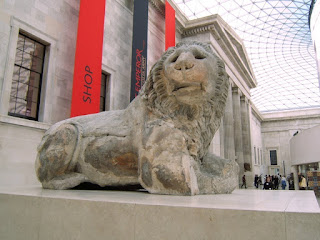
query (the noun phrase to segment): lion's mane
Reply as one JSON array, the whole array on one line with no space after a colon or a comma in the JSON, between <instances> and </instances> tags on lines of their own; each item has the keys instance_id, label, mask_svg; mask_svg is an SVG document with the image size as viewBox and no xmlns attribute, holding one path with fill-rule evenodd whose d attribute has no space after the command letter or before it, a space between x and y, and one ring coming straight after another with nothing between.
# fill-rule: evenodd
<instances>
[{"instance_id":1,"label":"lion's mane","mask_svg":"<svg viewBox=\"0 0 320 240\"><path fill-rule=\"evenodd\" d=\"M184 132L190 153L195 159L201 162L203 157L206 153L216 131L218 130L224 110L228 92L229 83L228 76L225 70L225 66L221 59L214 53L208 44L197 42L181 42L174 47L170 48L165 52L160 60L155 64L151 70L147 80L140 94L143 99L145 99L148 109L162 119L166 121L172 121L176 127ZM174 96L168 94L167 87L168 83L163 73L164 65L165 60L180 47L186 47L196 45L201 47L209 54L217 59L217 64L212 66L215 70L215 76L209 76L209 81L216 81L214 93L212 94L207 93L204 98L202 104L189 104L178 102Z\"/></svg>"}]
</instances>

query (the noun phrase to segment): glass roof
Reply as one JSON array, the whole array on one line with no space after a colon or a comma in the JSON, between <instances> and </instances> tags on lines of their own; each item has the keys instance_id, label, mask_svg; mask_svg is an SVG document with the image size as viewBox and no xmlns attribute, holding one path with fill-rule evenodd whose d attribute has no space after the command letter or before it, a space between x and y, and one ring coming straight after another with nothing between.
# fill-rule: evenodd
<instances>
[{"instance_id":1,"label":"glass roof","mask_svg":"<svg viewBox=\"0 0 320 240\"><path fill-rule=\"evenodd\" d=\"M186 17L190 20L203 17L214 14L219 14L234 30L243 40L246 49L250 59L258 85L256 88L251 90L251 100L261 112L277 111L306 108L320 107L320 97L318 77L317 73L315 55L308 23L308 17L311 0L295 0L291 1L283 0L256 0L254 1L244 0L172 0Z\"/></svg>"}]
</instances>

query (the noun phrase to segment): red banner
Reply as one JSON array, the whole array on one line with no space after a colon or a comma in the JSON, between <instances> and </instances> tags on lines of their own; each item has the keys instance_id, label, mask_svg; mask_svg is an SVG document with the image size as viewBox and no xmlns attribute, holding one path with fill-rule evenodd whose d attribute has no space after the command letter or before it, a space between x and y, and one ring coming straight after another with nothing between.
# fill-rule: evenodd
<instances>
[{"instance_id":1,"label":"red banner","mask_svg":"<svg viewBox=\"0 0 320 240\"><path fill-rule=\"evenodd\" d=\"M165 50L166 50L170 47L175 46L175 11L170 4L166 0L165 9Z\"/></svg>"},{"instance_id":2,"label":"red banner","mask_svg":"<svg viewBox=\"0 0 320 240\"><path fill-rule=\"evenodd\" d=\"M71 109L71 117L99 112L101 81L102 52L103 46L104 25L105 9L105 4L106 0L81 0L80 5L77 39L76 47L75 60L73 82L73 87Z\"/></svg>"}]
</instances>

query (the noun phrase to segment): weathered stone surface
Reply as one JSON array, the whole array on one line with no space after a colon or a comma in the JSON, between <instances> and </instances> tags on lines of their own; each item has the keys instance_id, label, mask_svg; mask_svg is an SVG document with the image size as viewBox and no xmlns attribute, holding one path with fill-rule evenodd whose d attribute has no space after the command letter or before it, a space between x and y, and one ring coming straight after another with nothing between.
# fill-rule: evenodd
<instances>
[{"instance_id":1,"label":"weathered stone surface","mask_svg":"<svg viewBox=\"0 0 320 240\"><path fill-rule=\"evenodd\" d=\"M229 81L223 63L212 51L208 45L196 42L179 43L176 47L167 50L159 61L154 65L142 90L133 102L124 110L105 112L68 119L52 126L46 133L38 148L38 156L36 162L36 173L44 188L57 189L65 189L74 187L85 181L103 186L123 186L140 184L151 193L185 195L224 193L231 193L237 186L239 168L235 161L221 158L207 152L212 139L220 124L228 92Z\"/></svg>"}]
</instances>

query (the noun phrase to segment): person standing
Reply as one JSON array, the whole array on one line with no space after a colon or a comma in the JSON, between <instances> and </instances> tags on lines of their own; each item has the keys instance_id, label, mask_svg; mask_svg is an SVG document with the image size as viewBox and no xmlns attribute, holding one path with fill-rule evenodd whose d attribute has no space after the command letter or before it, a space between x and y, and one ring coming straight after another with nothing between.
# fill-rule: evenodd
<instances>
[{"instance_id":1,"label":"person standing","mask_svg":"<svg viewBox=\"0 0 320 240\"><path fill-rule=\"evenodd\" d=\"M258 179L259 179L257 174L256 173L254 180L254 184L257 189L259 185L258 186L259 182L258 184Z\"/></svg>"},{"instance_id":2,"label":"person standing","mask_svg":"<svg viewBox=\"0 0 320 240\"><path fill-rule=\"evenodd\" d=\"M275 175L274 178L273 183L274 181L274 189L277 190L278 190L279 184L279 179L277 175Z\"/></svg>"},{"instance_id":3,"label":"person standing","mask_svg":"<svg viewBox=\"0 0 320 240\"><path fill-rule=\"evenodd\" d=\"M287 184L286 183L286 179L284 175L281 179L281 184L282 190L285 190Z\"/></svg>"},{"instance_id":4,"label":"person standing","mask_svg":"<svg viewBox=\"0 0 320 240\"><path fill-rule=\"evenodd\" d=\"M301 180L299 184L300 188L300 190L305 190L307 188L306 179L305 180L304 175L301 175Z\"/></svg>"},{"instance_id":5,"label":"person standing","mask_svg":"<svg viewBox=\"0 0 320 240\"><path fill-rule=\"evenodd\" d=\"M261 174L258 179L258 185L260 188L260 185L263 186L262 179L262 174Z\"/></svg>"},{"instance_id":6,"label":"person standing","mask_svg":"<svg viewBox=\"0 0 320 240\"><path fill-rule=\"evenodd\" d=\"M246 190L247 189L246 182L246 178L244 174L242 178L242 182L241 189L244 185Z\"/></svg>"}]
</instances>

